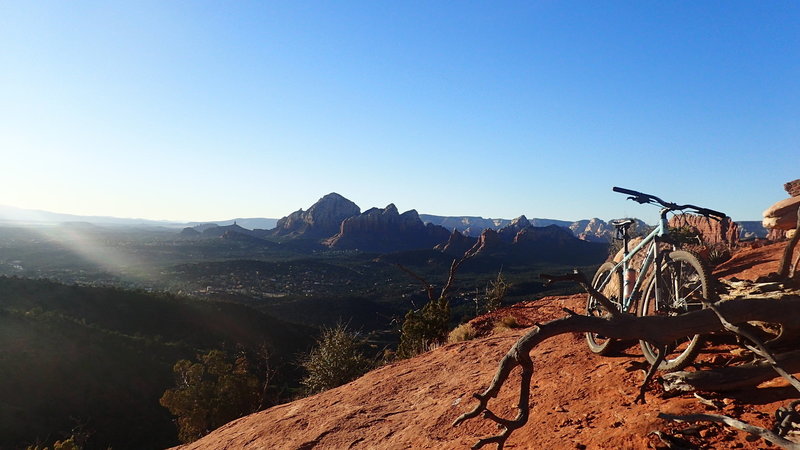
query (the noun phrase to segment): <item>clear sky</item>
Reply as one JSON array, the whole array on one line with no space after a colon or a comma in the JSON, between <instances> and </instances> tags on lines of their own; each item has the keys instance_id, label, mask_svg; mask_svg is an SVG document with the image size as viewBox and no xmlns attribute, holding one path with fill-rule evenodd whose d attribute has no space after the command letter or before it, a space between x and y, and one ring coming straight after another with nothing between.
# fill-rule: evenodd
<instances>
[{"instance_id":1,"label":"clear sky","mask_svg":"<svg viewBox=\"0 0 800 450\"><path fill-rule=\"evenodd\" d=\"M800 177L800 1L688 1L364 2L0 1L0 204L66 213L183 220L213 220L237 217L281 217L336 191L365 209L394 202L401 211L414 208L421 213L511 218L521 215L569 220L637 216L652 223L658 213L610 191L617 185L724 211L737 220L760 220L762 210L786 196L781 184Z\"/></svg>"}]
</instances>

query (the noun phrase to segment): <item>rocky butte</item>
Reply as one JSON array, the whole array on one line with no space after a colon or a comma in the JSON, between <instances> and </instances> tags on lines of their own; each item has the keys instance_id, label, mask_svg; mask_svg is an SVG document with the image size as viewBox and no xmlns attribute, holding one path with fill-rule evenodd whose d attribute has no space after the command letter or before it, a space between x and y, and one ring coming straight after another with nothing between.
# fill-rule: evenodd
<instances>
[{"instance_id":1,"label":"rocky butte","mask_svg":"<svg viewBox=\"0 0 800 450\"><path fill-rule=\"evenodd\" d=\"M359 215L345 219L341 224L339 233L325 242L329 247L339 249L356 249L369 252L388 252L424 248L430 248L447 240L450 234L446 229L440 226L431 224L423 224L416 210L410 210L400 214L394 204L390 204L384 208L372 208Z\"/></svg>"},{"instance_id":2,"label":"rocky butte","mask_svg":"<svg viewBox=\"0 0 800 450\"><path fill-rule=\"evenodd\" d=\"M306 211L298 210L279 220L276 227L272 232L272 236L281 237L318 239L327 238L337 234L343 221L360 213L360 209L355 203L336 193L331 193L324 196L315 203Z\"/></svg>"}]
</instances>

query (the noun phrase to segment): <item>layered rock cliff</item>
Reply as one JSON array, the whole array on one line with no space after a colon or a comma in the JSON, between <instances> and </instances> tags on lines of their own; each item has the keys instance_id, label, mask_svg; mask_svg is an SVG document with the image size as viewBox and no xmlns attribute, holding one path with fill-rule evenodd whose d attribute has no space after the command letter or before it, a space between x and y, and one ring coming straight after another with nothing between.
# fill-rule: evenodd
<instances>
[{"instance_id":1,"label":"layered rock cliff","mask_svg":"<svg viewBox=\"0 0 800 450\"><path fill-rule=\"evenodd\" d=\"M724 244L734 245L738 243L740 235L739 225L731 220L727 217L722 220L717 220L694 214L680 214L672 217L669 222L669 226L675 228L688 228L691 232L697 234L707 245Z\"/></svg>"},{"instance_id":2,"label":"layered rock cliff","mask_svg":"<svg viewBox=\"0 0 800 450\"><path fill-rule=\"evenodd\" d=\"M348 218L341 222L339 233L324 242L328 247L339 249L356 249L369 252L388 252L424 248L431 248L448 240L450 233L443 227L431 224L424 224L415 210L410 210L400 214L394 204L390 204L385 208L372 208L359 215Z\"/></svg>"}]
</instances>

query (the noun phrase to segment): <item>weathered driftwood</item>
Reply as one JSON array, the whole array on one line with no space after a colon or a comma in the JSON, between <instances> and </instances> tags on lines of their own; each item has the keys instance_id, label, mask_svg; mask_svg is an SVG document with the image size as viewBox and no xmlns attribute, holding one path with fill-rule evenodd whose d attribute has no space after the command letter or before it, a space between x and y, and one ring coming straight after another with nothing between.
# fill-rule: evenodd
<instances>
[{"instance_id":1,"label":"weathered driftwood","mask_svg":"<svg viewBox=\"0 0 800 450\"><path fill-rule=\"evenodd\" d=\"M499 424L503 429L500 434L479 440L472 448L480 448L491 442L502 448L508 437L517 429L527 423L529 415L529 404L530 382L533 375L533 366L530 353L540 343L552 337L565 333L586 332L598 333L611 338L626 340L645 340L659 347L686 336L723 330L724 326L715 312L709 308L676 316L652 316L638 317L617 311L612 302L590 286L581 275L575 275L577 281L610 312L606 317L594 317L575 314L539 325L533 328L516 342L501 361L493 379L486 391L473 395L479 401L475 408L456 419L454 426L480 415ZM731 323L739 323L753 320L776 323L799 322L800 296L789 296L779 301L763 299L748 299L719 302L715 304L716 309ZM517 416L513 419L507 419L496 416L488 407L488 401L497 396L501 387L516 366L521 366L522 374Z\"/></svg>"},{"instance_id":2,"label":"weathered driftwood","mask_svg":"<svg viewBox=\"0 0 800 450\"><path fill-rule=\"evenodd\" d=\"M696 421L722 423L728 426L742 430L750 434L771 441L785 449L800 449L800 444L784 438L796 425L800 425L795 408L799 401L792 401L787 407L781 408L776 413L776 417L784 416L776 428L777 432L752 425L727 416L707 414L679 415L660 414L659 417L670 420L698 422ZM745 346L769 364L771 369L790 383L800 393L800 381L796 378L779 362L777 357L753 331L749 325L745 323L740 325L734 324L720 309L718 305L709 302L706 306L716 314L724 328L742 338Z\"/></svg>"},{"instance_id":3,"label":"weathered driftwood","mask_svg":"<svg viewBox=\"0 0 800 450\"><path fill-rule=\"evenodd\" d=\"M737 366L718 368L713 370L695 371L691 372L683 371L662 374L661 378L666 391L715 391L719 392L736 390L754 386L777 377L776 373L769 362L762 360ZM800 349L775 355L777 362L789 372L795 372L800 371Z\"/></svg>"},{"instance_id":4,"label":"weathered driftwood","mask_svg":"<svg viewBox=\"0 0 800 450\"><path fill-rule=\"evenodd\" d=\"M723 424L730 427L738 429L767 440L785 449L796 450L800 450L800 444L791 441L770 430L755 426L724 415L708 414L675 415L669 414L661 413L657 416L663 419L684 422L713 422Z\"/></svg>"}]
</instances>

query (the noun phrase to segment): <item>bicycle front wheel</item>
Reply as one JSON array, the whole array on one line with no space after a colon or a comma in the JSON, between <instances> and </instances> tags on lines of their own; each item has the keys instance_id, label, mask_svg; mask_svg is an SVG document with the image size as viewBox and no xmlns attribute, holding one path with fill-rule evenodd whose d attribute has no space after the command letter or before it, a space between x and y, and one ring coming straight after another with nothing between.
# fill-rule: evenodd
<instances>
[{"instance_id":1,"label":"bicycle front wheel","mask_svg":"<svg viewBox=\"0 0 800 450\"><path fill-rule=\"evenodd\" d=\"M611 273L616 265L610 262L606 262L598 269L593 278L591 285L613 302L620 303L622 295L622 284L623 280L621 270L617 270ZM605 355L613 352L612 339L596 333L587 332L585 335L589 349L594 353ZM590 294L587 299L586 310L589 316L601 317L607 314L598 301L593 297Z\"/></svg>"},{"instance_id":2,"label":"bicycle front wheel","mask_svg":"<svg viewBox=\"0 0 800 450\"><path fill-rule=\"evenodd\" d=\"M639 316L674 316L704 308L704 300L709 300L709 280L708 271L696 256L687 251L677 250L669 253L662 265L660 276L657 281L655 273L651 278L637 312ZM668 345L665 358L658 368L667 371L679 370L692 363L702 347L702 335L698 335L684 337ZM650 364L656 363L658 349L645 341L639 341L645 357Z\"/></svg>"}]
</instances>

